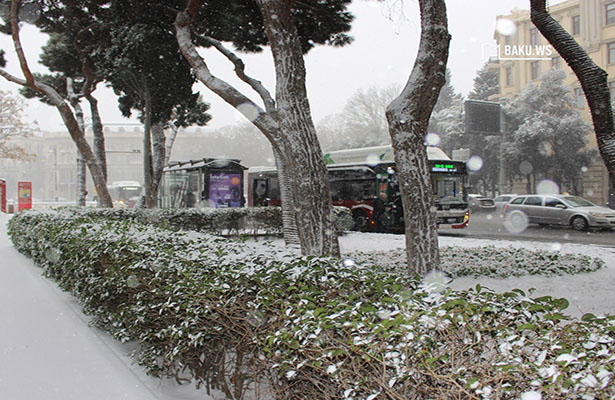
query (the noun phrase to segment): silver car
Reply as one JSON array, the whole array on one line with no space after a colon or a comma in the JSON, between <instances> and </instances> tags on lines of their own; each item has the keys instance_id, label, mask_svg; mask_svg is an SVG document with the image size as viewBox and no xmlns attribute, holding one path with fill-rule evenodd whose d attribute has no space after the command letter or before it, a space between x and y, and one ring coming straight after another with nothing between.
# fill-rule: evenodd
<instances>
[{"instance_id":1,"label":"silver car","mask_svg":"<svg viewBox=\"0 0 615 400\"><path fill-rule=\"evenodd\" d=\"M468 197L469 206L472 211L479 212L479 211L486 212L494 211L496 207L494 202L491 198L484 196L476 194L469 194Z\"/></svg>"},{"instance_id":2,"label":"silver car","mask_svg":"<svg viewBox=\"0 0 615 400\"><path fill-rule=\"evenodd\" d=\"M527 223L534 223L544 225L556 225L569 226L576 230L586 230L590 228L596 228L615 229L615 210L598 206L583 198L569 195L538 195L533 194L517 196L504 206L504 217L514 225L525 218Z\"/></svg>"},{"instance_id":3,"label":"silver car","mask_svg":"<svg viewBox=\"0 0 615 400\"><path fill-rule=\"evenodd\" d=\"M505 205L511 200L518 195L514 194L503 194L494 198L494 202L497 210L502 211Z\"/></svg>"}]
</instances>

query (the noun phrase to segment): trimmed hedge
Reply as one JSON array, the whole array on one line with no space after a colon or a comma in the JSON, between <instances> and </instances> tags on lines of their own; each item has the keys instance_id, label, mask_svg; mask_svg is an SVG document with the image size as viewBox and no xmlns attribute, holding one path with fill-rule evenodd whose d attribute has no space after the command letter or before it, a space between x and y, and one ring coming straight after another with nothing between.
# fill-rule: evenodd
<instances>
[{"instance_id":1,"label":"trimmed hedge","mask_svg":"<svg viewBox=\"0 0 615 400\"><path fill-rule=\"evenodd\" d=\"M126 208L84 208L71 206L57 209L76 216L100 218L117 221L131 221L173 230L187 230L218 235L231 236L245 234L282 235L282 213L280 207L230 208L215 209L211 208L186 208L164 209ZM336 229L338 234L342 234L352 228L353 224L351 211L346 207L333 207Z\"/></svg>"},{"instance_id":2,"label":"trimmed hedge","mask_svg":"<svg viewBox=\"0 0 615 400\"><path fill-rule=\"evenodd\" d=\"M532 250L511 247L503 248L488 246L465 248L454 246L441 246L440 251L441 269L450 278L454 278L466 276L485 276L501 278L506 278L514 276L535 275L553 276L591 272L603 268L605 264L602 259L585 255L561 253L556 251ZM404 249L394 249L387 251L364 252L360 251L351 253L350 256L355 262L366 265L376 265L381 269L385 269L393 273L403 273L404 263L406 255Z\"/></svg>"},{"instance_id":3,"label":"trimmed hedge","mask_svg":"<svg viewBox=\"0 0 615 400\"><path fill-rule=\"evenodd\" d=\"M190 379L211 389L221 389L229 399L243 399L247 390L260 393L262 398L303 399L550 398L614 398L615 387L612 383L615 365L615 317L586 315L582 320L572 320L560 313L567 301L548 297L533 299L519 290L499 295L481 287L469 291L455 292L445 289L440 276L422 282L398 272L388 273L332 258L302 257L201 233L173 231L156 226L64 211L22 212L9 221L9 233L17 249L30 257L64 288L75 295L96 324L122 341L135 341L141 345L133 356L153 375L174 377L180 382Z\"/></svg>"}]
</instances>

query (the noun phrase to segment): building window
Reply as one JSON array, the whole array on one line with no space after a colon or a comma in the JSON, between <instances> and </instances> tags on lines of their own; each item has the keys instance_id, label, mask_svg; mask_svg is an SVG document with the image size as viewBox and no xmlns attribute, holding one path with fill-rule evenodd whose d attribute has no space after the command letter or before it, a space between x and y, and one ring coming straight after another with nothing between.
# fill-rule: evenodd
<instances>
[{"instance_id":1,"label":"building window","mask_svg":"<svg viewBox=\"0 0 615 400\"><path fill-rule=\"evenodd\" d=\"M508 86L512 86L513 84L513 74L512 67L508 66L510 67L505 67L505 85Z\"/></svg>"},{"instance_id":2,"label":"building window","mask_svg":"<svg viewBox=\"0 0 615 400\"><path fill-rule=\"evenodd\" d=\"M531 80L535 80L539 79L540 71L540 65L539 61L535 61L530 63L530 78Z\"/></svg>"},{"instance_id":3,"label":"building window","mask_svg":"<svg viewBox=\"0 0 615 400\"><path fill-rule=\"evenodd\" d=\"M614 64L615 62L615 42L612 42L607 44L607 60L608 64Z\"/></svg>"},{"instance_id":4,"label":"building window","mask_svg":"<svg viewBox=\"0 0 615 400\"><path fill-rule=\"evenodd\" d=\"M585 104L585 98L583 90L580 88L575 88L574 91L576 103L577 108L584 108Z\"/></svg>"},{"instance_id":5,"label":"building window","mask_svg":"<svg viewBox=\"0 0 615 400\"><path fill-rule=\"evenodd\" d=\"M510 35L506 36L504 36L505 45L508 46L510 46L512 43L512 36Z\"/></svg>"},{"instance_id":6,"label":"building window","mask_svg":"<svg viewBox=\"0 0 615 400\"><path fill-rule=\"evenodd\" d=\"M615 3L610 3L605 6L605 17L606 15L605 23L606 25L610 25L615 24Z\"/></svg>"},{"instance_id":7,"label":"building window","mask_svg":"<svg viewBox=\"0 0 615 400\"><path fill-rule=\"evenodd\" d=\"M552 69L557 70L562 69L561 62L561 57L555 57L551 59Z\"/></svg>"},{"instance_id":8,"label":"building window","mask_svg":"<svg viewBox=\"0 0 615 400\"><path fill-rule=\"evenodd\" d=\"M530 41L530 45L535 46L539 44L539 39L538 32L537 28L531 28L529 31Z\"/></svg>"},{"instance_id":9,"label":"building window","mask_svg":"<svg viewBox=\"0 0 615 400\"><path fill-rule=\"evenodd\" d=\"M572 35L579 35L580 33L580 16L577 15L572 17Z\"/></svg>"}]
</instances>

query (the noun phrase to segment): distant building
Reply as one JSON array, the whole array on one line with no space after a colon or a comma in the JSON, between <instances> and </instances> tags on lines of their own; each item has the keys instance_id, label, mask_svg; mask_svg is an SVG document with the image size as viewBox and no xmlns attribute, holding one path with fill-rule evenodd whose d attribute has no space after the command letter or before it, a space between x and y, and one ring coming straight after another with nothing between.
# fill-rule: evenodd
<instances>
[{"instance_id":1,"label":"distant building","mask_svg":"<svg viewBox=\"0 0 615 400\"><path fill-rule=\"evenodd\" d=\"M77 195L77 149L67 131L50 133L46 132L25 138L16 138L11 141L23 148L28 153L36 154L36 159L31 162L4 159L0 159L0 178L7 179L7 199L17 199L17 181L33 181L33 201L76 201ZM204 158L219 157L239 158L248 166L273 164L270 146L261 134L234 137L223 130L213 133L199 128L180 130L173 147L171 160L196 160ZM109 184L116 181L136 181L143 184L143 130L139 127L105 129L105 142ZM89 201L95 193L89 171L85 174ZM88 141L92 144L92 136L87 134Z\"/></svg>"},{"instance_id":2,"label":"distant building","mask_svg":"<svg viewBox=\"0 0 615 400\"><path fill-rule=\"evenodd\" d=\"M488 69L495 71L499 74L500 93L492 96L490 100L511 99L518 95L528 84L539 81L543 72L553 69L563 69L567 75L565 83L570 86L577 101L577 105L585 121L591 124L591 117L580 84L571 70L533 24L528 10L512 9L510 15L496 16L496 31L494 37L498 45L498 57L489 61ZM611 98L615 100L615 0L569 0L549 7L550 13L577 41L585 49L592 59L608 73ZM600 157L590 166L583 176L583 196L601 206L613 200L613 188L609 186L608 174ZM596 147L596 135L592 132L589 138L589 146ZM525 186L520 184L512 190L519 193L524 191Z\"/></svg>"},{"instance_id":3,"label":"distant building","mask_svg":"<svg viewBox=\"0 0 615 400\"><path fill-rule=\"evenodd\" d=\"M33 200L38 201L74 201L77 197L77 149L68 132L44 132L34 136L11 140L18 144L28 152L36 155L35 161L27 162L15 160L0 160L0 175L7 180L7 192L8 198L16 198L16 181L33 181ZM142 133L136 130L129 132L122 130L116 132L105 132L109 182L120 180L131 180L143 182L143 174L141 150L142 144ZM88 199L92 198L94 191L89 171L86 176ZM90 144L92 137L88 137Z\"/></svg>"}]
</instances>

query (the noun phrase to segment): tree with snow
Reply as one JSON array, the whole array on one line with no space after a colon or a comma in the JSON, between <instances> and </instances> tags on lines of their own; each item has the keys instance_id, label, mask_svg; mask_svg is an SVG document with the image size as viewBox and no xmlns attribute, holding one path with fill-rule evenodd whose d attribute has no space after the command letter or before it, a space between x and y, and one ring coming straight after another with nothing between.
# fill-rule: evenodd
<instances>
[{"instance_id":1,"label":"tree with snow","mask_svg":"<svg viewBox=\"0 0 615 400\"><path fill-rule=\"evenodd\" d=\"M440 92L429 121L428 131L437 134L440 139L439 145L449 154L455 149L467 147L464 143L464 119L463 96L456 92L451 82L452 77L449 69L446 69L445 79L445 83Z\"/></svg>"},{"instance_id":2,"label":"tree with snow","mask_svg":"<svg viewBox=\"0 0 615 400\"><path fill-rule=\"evenodd\" d=\"M608 74L593 61L586 52L575 40L549 13L545 0L530 0L531 20L541 33L549 42L572 69L577 77L582 87L589 106L592 117L594 130L600 154L608 171L611 185L615 187L615 124L610 99L610 94L608 84Z\"/></svg>"},{"instance_id":3,"label":"tree with snow","mask_svg":"<svg viewBox=\"0 0 615 400\"><path fill-rule=\"evenodd\" d=\"M473 90L468 94L468 98L474 100L489 101L489 97L500 92L498 72L494 71L490 71L487 67L489 63L485 63L477 72L476 76L474 79Z\"/></svg>"},{"instance_id":4,"label":"tree with snow","mask_svg":"<svg viewBox=\"0 0 615 400\"><path fill-rule=\"evenodd\" d=\"M429 144L440 146L449 156L456 149L467 147L469 145L465 142L467 138L464 134L465 129L464 120L464 113L463 96L459 93L457 93L451 83L451 72L447 68L445 77L446 81L440 92L429 121L428 132L437 134L439 141L435 141Z\"/></svg>"},{"instance_id":5,"label":"tree with snow","mask_svg":"<svg viewBox=\"0 0 615 400\"><path fill-rule=\"evenodd\" d=\"M517 98L505 106L505 111L509 125L509 142L506 147L505 157L510 167L510 171L516 175L526 177L529 186L533 181L530 176L534 176L551 179L561 188L565 187L570 191L576 191L583 168L590 164L596 152L586 148L591 127L582 120L570 87L564 84L565 74L562 70L553 70L544 74L539 85L528 85ZM528 193L535 193L535 187L528 186Z\"/></svg>"},{"instance_id":6,"label":"tree with snow","mask_svg":"<svg viewBox=\"0 0 615 400\"><path fill-rule=\"evenodd\" d=\"M455 99L451 105L438 111L434 111L431 116L429 126L429 132L436 133L440 143L435 142L432 144L438 144L447 154L451 155L453 150L468 147L467 138L465 134L465 117L463 99Z\"/></svg>"},{"instance_id":7,"label":"tree with snow","mask_svg":"<svg viewBox=\"0 0 615 400\"><path fill-rule=\"evenodd\" d=\"M34 126L23 122L23 118L24 104L17 98L9 93L0 91L0 159L32 160L35 156L28 153L21 147L11 143L11 139L19 137L27 137L38 129Z\"/></svg>"},{"instance_id":8,"label":"tree with snow","mask_svg":"<svg viewBox=\"0 0 615 400\"><path fill-rule=\"evenodd\" d=\"M444 0L419 0L421 19L421 36L418 53L412 72L401 94L388 105L386 114L399 177L404 216L407 260L409 270L422 275L439 268L439 256L436 212L428 165L425 138L430 117L438 98L439 92L445 83L446 67L451 36L448 31L446 8Z\"/></svg>"},{"instance_id":9,"label":"tree with snow","mask_svg":"<svg viewBox=\"0 0 615 400\"><path fill-rule=\"evenodd\" d=\"M370 87L366 89L359 89L350 97L341 113L330 116L318 124L318 131L324 147L328 150L339 150L343 149L385 145L391 144L385 114L387 105L397 96L401 89L398 84L384 88Z\"/></svg>"},{"instance_id":10,"label":"tree with snow","mask_svg":"<svg viewBox=\"0 0 615 400\"><path fill-rule=\"evenodd\" d=\"M211 118L206 112L209 107L200 100L199 94L192 91L196 80L190 65L182 55L172 28L175 17L174 8L178 10L180 2L176 1L157 4L142 0L111 1L108 10L99 10L104 13L109 39L103 50L101 66L105 77L119 97L119 108L123 115L128 117L136 110L139 114L139 118L144 127L143 155L144 181L145 195L143 205L151 209L157 206L157 194L166 160L167 144L164 129L182 119L184 127L188 122L203 125ZM185 118L181 113L188 115L193 107L201 117Z\"/></svg>"},{"instance_id":11,"label":"tree with snow","mask_svg":"<svg viewBox=\"0 0 615 400\"><path fill-rule=\"evenodd\" d=\"M175 25L178 42L184 55L190 62L199 80L214 92L245 115L268 139L272 145L282 189L282 201L284 214L285 238L289 232L288 227L301 227L296 230L302 254L339 254L339 247L334 225L327 170L311 115L306 89L306 73L303 55L317 44L345 45L351 41L345 33L349 30L352 17L346 10L349 0L297 2L286 0L231 1L225 4L223 12L217 8L222 5L206 3L201 0L190 0L183 12L178 13ZM271 48L276 74L276 94L274 98L260 82L246 74L243 62L232 52L222 45L221 40L231 41L240 49L258 52L265 43ZM260 96L264 108L211 72L205 60L195 49L199 45L213 46L234 64L237 76L249 85ZM205 23L214 16L212 23Z\"/></svg>"},{"instance_id":12,"label":"tree with snow","mask_svg":"<svg viewBox=\"0 0 615 400\"><path fill-rule=\"evenodd\" d=\"M499 181L500 163L500 144L503 139L500 135L471 135L467 138L468 146L472 151L472 156L478 156L482 161L482 166L477 170L471 170L470 181L473 191L477 192L476 188L481 188L495 193ZM469 99L474 100L489 101L489 97L494 94L499 93L499 80L497 72L487 70L487 63L478 70L474 80L473 89L468 95Z\"/></svg>"},{"instance_id":13,"label":"tree with snow","mask_svg":"<svg viewBox=\"0 0 615 400\"><path fill-rule=\"evenodd\" d=\"M105 176L97 158L85 137L84 131L75 116L75 112L71 107L69 101L51 86L40 80L33 74L28 64L27 58L22 46L19 31L19 18L22 1L18 0L12 0L9 15L9 22L6 28L11 34L22 73L24 78L16 77L0 67L0 75L7 80L37 92L46 97L50 104L57 108L72 139L90 171L95 188L103 207L112 207L112 199L107 188ZM24 2L23 15L31 14L34 18L40 11L40 5L36 2ZM2 59L2 68L5 63ZM25 12L31 10L31 13Z\"/></svg>"}]
</instances>

